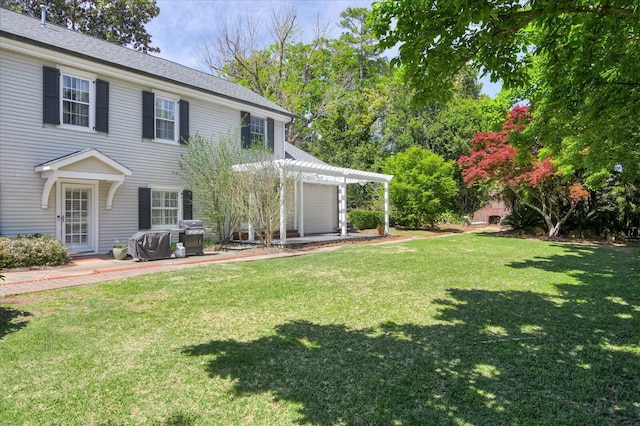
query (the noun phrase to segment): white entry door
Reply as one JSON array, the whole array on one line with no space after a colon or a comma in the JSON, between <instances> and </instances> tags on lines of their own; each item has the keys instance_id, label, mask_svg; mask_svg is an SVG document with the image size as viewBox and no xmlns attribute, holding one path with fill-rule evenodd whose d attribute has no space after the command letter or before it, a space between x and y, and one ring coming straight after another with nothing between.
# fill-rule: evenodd
<instances>
[{"instance_id":1,"label":"white entry door","mask_svg":"<svg viewBox=\"0 0 640 426\"><path fill-rule=\"evenodd\" d=\"M61 207L59 216L61 235L61 240L70 252L93 252L95 249L97 238L95 234L96 225L95 220L95 207L96 185L88 184L61 183Z\"/></svg>"}]
</instances>

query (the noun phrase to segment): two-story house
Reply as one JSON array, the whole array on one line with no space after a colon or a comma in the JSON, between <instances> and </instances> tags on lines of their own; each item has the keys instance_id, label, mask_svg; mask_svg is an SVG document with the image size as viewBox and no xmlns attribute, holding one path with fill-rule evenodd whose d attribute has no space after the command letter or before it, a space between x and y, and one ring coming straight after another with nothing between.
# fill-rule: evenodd
<instances>
[{"instance_id":1,"label":"two-story house","mask_svg":"<svg viewBox=\"0 0 640 426\"><path fill-rule=\"evenodd\" d=\"M285 142L285 125L295 118L292 113L242 86L178 64L0 8L0 236L40 233L55 236L74 253L106 253L116 240L125 240L139 230L157 229L176 230L179 220L193 217L191 193L179 176L178 158L185 152L189 136L198 133L206 137L227 134L238 134L238 144L247 144L254 138L265 140L274 152L274 160L287 159L301 174L299 192L294 215L286 220L290 227L304 223L306 233L327 232L339 225L346 225L346 203L339 197L347 183L369 181L388 182L388 176L355 171L328 166ZM332 179L318 179L319 175L330 175Z\"/></svg>"}]
</instances>

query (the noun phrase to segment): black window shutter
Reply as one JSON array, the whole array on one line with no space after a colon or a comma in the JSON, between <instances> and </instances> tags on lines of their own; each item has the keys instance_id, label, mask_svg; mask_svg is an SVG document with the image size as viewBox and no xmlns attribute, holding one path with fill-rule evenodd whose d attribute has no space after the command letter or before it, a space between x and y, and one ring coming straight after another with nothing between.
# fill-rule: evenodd
<instances>
[{"instance_id":1,"label":"black window shutter","mask_svg":"<svg viewBox=\"0 0 640 426\"><path fill-rule=\"evenodd\" d=\"M241 111L241 138L242 148L246 148L250 147L251 143L250 119L250 113L248 112Z\"/></svg>"},{"instance_id":2,"label":"black window shutter","mask_svg":"<svg viewBox=\"0 0 640 426\"><path fill-rule=\"evenodd\" d=\"M151 229L151 189L149 188L139 187L139 198L138 202L139 218L139 230L144 230Z\"/></svg>"},{"instance_id":3,"label":"black window shutter","mask_svg":"<svg viewBox=\"0 0 640 426\"><path fill-rule=\"evenodd\" d=\"M271 118L267 118L267 139L269 147L272 152L275 152L274 128L274 120Z\"/></svg>"},{"instance_id":4,"label":"black window shutter","mask_svg":"<svg viewBox=\"0 0 640 426\"><path fill-rule=\"evenodd\" d=\"M108 132L109 104L109 82L98 79L96 81L96 106L95 131Z\"/></svg>"},{"instance_id":5,"label":"black window shutter","mask_svg":"<svg viewBox=\"0 0 640 426\"><path fill-rule=\"evenodd\" d=\"M58 69L45 66L43 68L43 123L60 124L60 73Z\"/></svg>"},{"instance_id":6,"label":"black window shutter","mask_svg":"<svg viewBox=\"0 0 640 426\"><path fill-rule=\"evenodd\" d=\"M183 220L192 220L193 218L193 210L192 195L192 191L188 190L183 190Z\"/></svg>"},{"instance_id":7,"label":"black window shutter","mask_svg":"<svg viewBox=\"0 0 640 426\"><path fill-rule=\"evenodd\" d=\"M155 98L153 92L143 91L142 94L142 109L143 113L142 120L142 137L149 139L155 139Z\"/></svg>"},{"instance_id":8,"label":"black window shutter","mask_svg":"<svg viewBox=\"0 0 640 426\"><path fill-rule=\"evenodd\" d=\"M184 144L188 144L189 134L189 102L182 100L179 103L179 121L180 119L179 133L180 137L179 142Z\"/></svg>"}]
</instances>

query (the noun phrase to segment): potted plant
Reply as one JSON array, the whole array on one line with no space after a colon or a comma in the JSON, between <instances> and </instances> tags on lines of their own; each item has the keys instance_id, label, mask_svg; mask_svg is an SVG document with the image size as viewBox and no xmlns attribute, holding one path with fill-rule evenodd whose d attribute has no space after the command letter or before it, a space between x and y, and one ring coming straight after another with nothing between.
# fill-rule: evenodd
<instances>
[{"instance_id":1,"label":"potted plant","mask_svg":"<svg viewBox=\"0 0 640 426\"><path fill-rule=\"evenodd\" d=\"M119 242L121 241L116 240L112 249L112 253L114 258L118 260L122 260L126 258L127 256L127 247L121 243Z\"/></svg>"},{"instance_id":2,"label":"potted plant","mask_svg":"<svg viewBox=\"0 0 640 426\"><path fill-rule=\"evenodd\" d=\"M377 230L379 235L384 236L385 234L384 217L378 217L377 222Z\"/></svg>"}]
</instances>

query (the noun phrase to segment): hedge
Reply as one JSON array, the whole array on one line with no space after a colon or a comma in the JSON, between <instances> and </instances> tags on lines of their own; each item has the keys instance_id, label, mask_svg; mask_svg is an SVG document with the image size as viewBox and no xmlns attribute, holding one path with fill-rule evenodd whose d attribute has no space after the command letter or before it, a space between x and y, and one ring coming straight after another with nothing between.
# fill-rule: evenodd
<instances>
[{"instance_id":1,"label":"hedge","mask_svg":"<svg viewBox=\"0 0 640 426\"><path fill-rule=\"evenodd\" d=\"M351 210L348 215L348 221L352 223L356 228L361 229L370 229L375 228L384 224L384 211L362 210Z\"/></svg>"},{"instance_id":2,"label":"hedge","mask_svg":"<svg viewBox=\"0 0 640 426\"><path fill-rule=\"evenodd\" d=\"M0 269L37 266L57 266L66 264L70 262L71 258L66 248L62 245L60 241L48 235L34 234L35 235L20 236L13 238L0 237Z\"/></svg>"}]
</instances>

